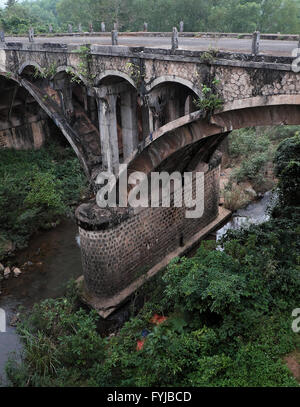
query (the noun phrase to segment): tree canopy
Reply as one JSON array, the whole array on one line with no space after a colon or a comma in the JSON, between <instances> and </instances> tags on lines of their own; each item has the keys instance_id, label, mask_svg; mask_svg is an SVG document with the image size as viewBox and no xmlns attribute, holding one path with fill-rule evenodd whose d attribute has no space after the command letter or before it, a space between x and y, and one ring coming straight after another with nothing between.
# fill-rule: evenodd
<instances>
[{"instance_id":1,"label":"tree canopy","mask_svg":"<svg viewBox=\"0 0 300 407\"><path fill-rule=\"evenodd\" d=\"M81 22L83 29L88 30L89 23L93 24L94 30L100 30L100 25L103 20L106 24L107 30L111 30L114 22L118 23L120 31L140 31L143 27L143 22L147 22L150 31L171 31L173 26L178 26L183 19L185 31L251 32L257 30L266 33L281 33L296 34L300 33L300 0L23 0L7 0L5 8L1 12L0 16L3 28L8 32L19 33L25 32L31 25L39 32L48 31L48 25L52 24L55 31L65 31L68 24L73 24L75 32Z\"/></svg>"}]
</instances>

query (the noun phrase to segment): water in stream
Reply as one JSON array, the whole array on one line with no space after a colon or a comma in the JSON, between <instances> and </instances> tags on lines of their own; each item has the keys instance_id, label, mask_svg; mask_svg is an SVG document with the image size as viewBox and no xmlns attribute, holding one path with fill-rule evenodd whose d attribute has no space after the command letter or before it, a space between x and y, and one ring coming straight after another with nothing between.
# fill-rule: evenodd
<instances>
[{"instance_id":1,"label":"water in stream","mask_svg":"<svg viewBox=\"0 0 300 407\"><path fill-rule=\"evenodd\" d=\"M33 265L29 265L19 278L11 278L5 282L3 293L0 297L0 308L5 309L7 320L7 333L0 333L0 375L4 378L4 367L9 353L20 350L21 346L14 328L9 323L11 319L17 312L18 307L22 306L27 309L33 306L34 303L44 299L58 297L64 293L66 285L70 279L79 277L82 273L80 250L76 238L78 230L76 224L70 220L64 222L55 229L45 232L31 240L29 248L21 252L12 260L12 264L20 266L29 262Z\"/></svg>"},{"instance_id":2,"label":"water in stream","mask_svg":"<svg viewBox=\"0 0 300 407\"><path fill-rule=\"evenodd\" d=\"M67 283L70 279L79 277L82 273L79 243L77 232L77 227L73 221L66 221L55 229L44 233L32 239L29 248L19 253L14 260L14 265L20 266L28 262L32 263L22 274L19 278L10 278L5 284L5 288L0 298L0 308L5 310L7 317L7 333L0 333L0 374L4 378L4 367L8 357L8 354L14 351L20 351L21 345L15 331L14 327L10 326L9 322L16 313L18 306L22 306L28 309L35 303L46 298L54 298L63 294ZM271 192L267 192L261 200L250 204L244 209L238 210L227 224L217 231L217 239L220 239L226 232L230 228L236 229L248 222L253 223L260 223L268 219L266 212L267 207L271 204L274 196Z\"/></svg>"},{"instance_id":3,"label":"water in stream","mask_svg":"<svg viewBox=\"0 0 300 407\"><path fill-rule=\"evenodd\" d=\"M229 221L221 228L216 232L216 237L218 241L224 235L228 229L238 229L249 224L258 224L266 221L270 218L267 212L268 207L272 207L276 199L276 195L270 191L266 192L261 200L251 203L245 208L237 210L233 215L230 221Z\"/></svg>"}]
</instances>

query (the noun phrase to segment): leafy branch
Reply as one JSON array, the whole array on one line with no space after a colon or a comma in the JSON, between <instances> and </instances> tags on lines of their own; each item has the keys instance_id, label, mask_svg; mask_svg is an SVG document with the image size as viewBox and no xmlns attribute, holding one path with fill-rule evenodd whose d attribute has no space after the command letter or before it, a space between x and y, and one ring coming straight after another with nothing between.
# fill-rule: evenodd
<instances>
[{"instance_id":1,"label":"leafy branch","mask_svg":"<svg viewBox=\"0 0 300 407\"><path fill-rule=\"evenodd\" d=\"M211 86L203 85L201 89L202 93L202 98L194 99L194 102L195 106L201 110L207 114L205 115L211 115L215 110L220 108L222 107L224 102L223 101L221 97L219 96L217 91L215 90L217 85L220 83L220 80L215 79L211 82Z\"/></svg>"},{"instance_id":2,"label":"leafy branch","mask_svg":"<svg viewBox=\"0 0 300 407\"><path fill-rule=\"evenodd\" d=\"M57 67L56 63L52 63L49 67L41 68L41 70L37 67L35 67L34 78L39 78L44 79L54 77L57 72Z\"/></svg>"},{"instance_id":3,"label":"leafy branch","mask_svg":"<svg viewBox=\"0 0 300 407\"><path fill-rule=\"evenodd\" d=\"M78 49L72 52L78 54L80 62L78 64L77 74L70 68L67 69L67 73L71 75L72 79L71 78L71 82L75 82L78 83L82 82L80 76L84 78L85 78L91 85L96 75L92 75L91 72L90 67L90 63L92 59L91 53L90 46L82 46Z\"/></svg>"}]
</instances>

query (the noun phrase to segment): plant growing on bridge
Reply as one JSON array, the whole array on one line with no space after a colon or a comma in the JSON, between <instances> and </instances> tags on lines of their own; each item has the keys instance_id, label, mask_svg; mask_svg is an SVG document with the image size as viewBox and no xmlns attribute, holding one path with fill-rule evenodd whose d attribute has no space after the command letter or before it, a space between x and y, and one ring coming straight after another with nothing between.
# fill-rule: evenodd
<instances>
[{"instance_id":1,"label":"plant growing on bridge","mask_svg":"<svg viewBox=\"0 0 300 407\"><path fill-rule=\"evenodd\" d=\"M141 83L145 75L145 74L141 72L141 68L137 64L128 62L125 66L125 69L128 74L133 80L137 86L138 87Z\"/></svg>"},{"instance_id":2,"label":"plant growing on bridge","mask_svg":"<svg viewBox=\"0 0 300 407\"><path fill-rule=\"evenodd\" d=\"M77 70L78 74L77 74L70 68L68 68L67 73L71 75L72 79L71 78L71 82L75 82L78 83L82 82L80 76L86 79L88 83L92 85L93 83L93 79L97 76L91 73L90 64L92 58L91 53L90 46L82 46L77 49L78 50L72 51L77 54L78 54L80 62L79 62L77 66L78 68Z\"/></svg>"},{"instance_id":3,"label":"plant growing on bridge","mask_svg":"<svg viewBox=\"0 0 300 407\"><path fill-rule=\"evenodd\" d=\"M217 54L219 50L214 48L209 47L208 51L204 51L201 55L200 60L202 63L209 63L207 64L213 63Z\"/></svg>"},{"instance_id":4,"label":"plant growing on bridge","mask_svg":"<svg viewBox=\"0 0 300 407\"><path fill-rule=\"evenodd\" d=\"M80 84L82 81L80 77L69 67L66 69L66 73L71 76L71 82L74 83Z\"/></svg>"},{"instance_id":5,"label":"plant growing on bridge","mask_svg":"<svg viewBox=\"0 0 300 407\"><path fill-rule=\"evenodd\" d=\"M206 116L207 116L211 115L214 111L215 110L221 108L223 105L223 100L218 94L216 90L216 86L221 82L215 78L211 83L211 86L206 86L208 85L203 84L201 89L202 93L202 98L196 99L194 101L195 106L204 112L205 112Z\"/></svg>"},{"instance_id":6,"label":"plant growing on bridge","mask_svg":"<svg viewBox=\"0 0 300 407\"><path fill-rule=\"evenodd\" d=\"M54 77L57 72L57 65L54 61L53 63L48 66L50 67L41 68L41 70L37 67L35 67L34 78L39 78L43 79L50 78Z\"/></svg>"}]
</instances>

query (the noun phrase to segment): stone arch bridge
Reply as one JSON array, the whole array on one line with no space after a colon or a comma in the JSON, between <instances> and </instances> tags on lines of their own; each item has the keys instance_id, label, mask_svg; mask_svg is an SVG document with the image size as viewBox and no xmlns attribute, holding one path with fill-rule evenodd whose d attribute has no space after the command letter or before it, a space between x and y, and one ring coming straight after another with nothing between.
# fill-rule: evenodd
<instances>
[{"instance_id":1,"label":"stone arch bridge","mask_svg":"<svg viewBox=\"0 0 300 407\"><path fill-rule=\"evenodd\" d=\"M106 317L149 277L165 266L172 257L184 254L193 247L200 238L219 223L219 181L220 155L218 148L228 133L235 129L253 126L300 124L300 75L292 70L293 58L220 52L155 49L140 47L46 44L20 43L4 43L0 47L0 148L39 148L55 125L73 148L93 186L99 171L106 170L118 175L121 162L128 164L128 172L141 171L149 175L154 171L204 172L204 215L198 219L185 219L185 208L120 208L100 209L95 202L81 205L76 212L80 232L84 279L82 286L82 294L86 301L97 309L102 316ZM205 99L204 85L222 101L222 107L217 110L206 112L197 108L197 101Z\"/></svg>"}]
</instances>

